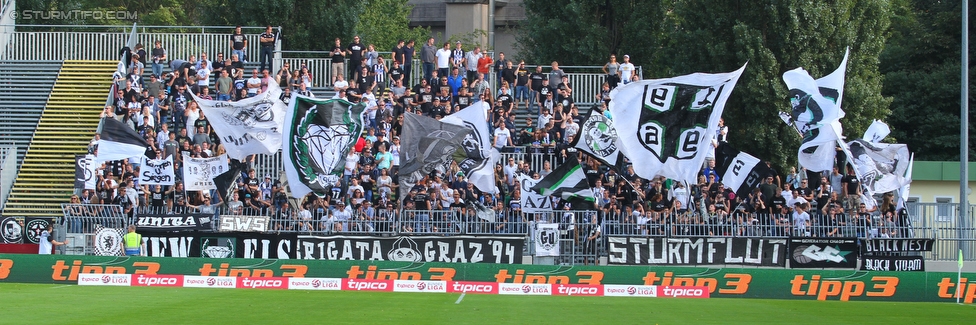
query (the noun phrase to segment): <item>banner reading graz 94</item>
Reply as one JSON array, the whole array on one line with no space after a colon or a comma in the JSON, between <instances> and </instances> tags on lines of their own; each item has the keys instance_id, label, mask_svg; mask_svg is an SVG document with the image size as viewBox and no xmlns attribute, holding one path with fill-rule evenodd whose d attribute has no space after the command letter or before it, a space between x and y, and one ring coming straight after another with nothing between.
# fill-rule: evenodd
<instances>
[{"instance_id":1,"label":"banner reading graz 94","mask_svg":"<svg viewBox=\"0 0 976 325\"><path fill-rule=\"evenodd\" d=\"M955 293L960 293L962 302L970 304L976 300L976 283L966 282L958 284L955 272L897 272L842 270L808 270L757 268L727 268L672 266L588 266L510 265L479 263L425 263L380 261L263 259L112 257L18 254L0 254L0 282L51 283L68 284L77 283L79 274L92 273L189 275L211 277L298 277L456 281L482 281L504 283L552 283L598 285L604 284L676 286L693 285L707 287L712 297L818 300L955 302ZM963 273L962 278L975 279L975 273Z\"/></svg>"},{"instance_id":2,"label":"banner reading graz 94","mask_svg":"<svg viewBox=\"0 0 976 325\"><path fill-rule=\"evenodd\" d=\"M716 238L694 237L685 238L637 237L609 237L609 262L613 264L625 264L636 265L645 264L668 265L716 265L725 264L736 265L785 266L787 248L785 239L735 238Z\"/></svg>"},{"instance_id":3,"label":"banner reading graz 94","mask_svg":"<svg viewBox=\"0 0 976 325\"><path fill-rule=\"evenodd\" d=\"M521 237L502 237L456 236L448 237L428 236L375 237L365 236L298 236L297 250L297 259L352 260L365 260L421 262L482 263L521 264L525 240Z\"/></svg>"}]
</instances>

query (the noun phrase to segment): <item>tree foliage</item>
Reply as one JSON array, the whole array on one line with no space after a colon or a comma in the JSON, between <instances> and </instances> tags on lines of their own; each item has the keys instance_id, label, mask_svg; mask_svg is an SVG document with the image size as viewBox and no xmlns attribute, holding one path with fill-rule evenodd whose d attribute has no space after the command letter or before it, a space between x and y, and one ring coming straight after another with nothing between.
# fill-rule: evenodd
<instances>
[{"instance_id":1,"label":"tree foliage","mask_svg":"<svg viewBox=\"0 0 976 325\"><path fill-rule=\"evenodd\" d=\"M906 143L916 155L916 160L959 160L960 93L961 5L955 1L946 2L910 0L896 1L891 38L881 57L881 64L885 79L883 94L892 97L892 114L889 120L893 136L900 142ZM976 113L971 104L976 88L970 83L970 115ZM976 143L976 128L969 126L969 142ZM976 151L969 148L970 161L976 159ZM974 80L975 74L970 70L970 79Z\"/></svg>"},{"instance_id":2,"label":"tree foliage","mask_svg":"<svg viewBox=\"0 0 976 325\"><path fill-rule=\"evenodd\" d=\"M291 50L331 50L334 38L351 39L362 7L361 1L355 0L253 0L245 1L223 0L204 0L199 2L201 12L200 21L205 25L226 26L242 25L247 26L262 26L269 25L282 27L282 47Z\"/></svg>"},{"instance_id":3,"label":"tree foliage","mask_svg":"<svg viewBox=\"0 0 976 325\"><path fill-rule=\"evenodd\" d=\"M364 7L355 28L355 32L359 34L364 42L376 46L377 51L389 51L396 46L398 40L407 41L412 40L416 41L416 47L417 51L431 34L428 27L409 28L409 15L413 7L407 4L408 0L370 0L364 2Z\"/></svg>"},{"instance_id":4,"label":"tree foliage","mask_svg":"<svg viewBox=\"0 0 976 325\"><path fill-rule=\"evenodd\" d=\"M526 10L526 20L522 22L521 31L517 36L518 43L516 47L527 62L540 63L547 63L555 60L564 65L592 65L605 63L611 53L627 53L645 60L660 48L660 43L663 39L664 5L671 1L663 0L634 1L630 0L526 0L523 4Z\"/></svg>"},{"instance_id":5,"label":"tree foliage","mask_svg":"<svg viewBox=\"0 0 976 325\"><path fill-rule=\"evenodd\" d=\"M881 96L882 79L878 67L878 57L883 48L889 25L890 7L886 0L800 1L743 0L737 1L709 0L666 0L649 2L573 0L560 0L555 6L541 0L525 0L528 19L539 18L543 22L527 22L520 38L523 52L535 59L565 61L586 65L603 64L606 53L628 51L636 64L644 66L644 77L667 77L697 72L727 72L749 63L727 105L724 116L731 129L730 142L739 149L784 166L795 162L800 137L778 119L777 112L789 110L788 92L781 78L783 72L802 66L816 78L837 69L847 46L851 48L843 108L848 114L842 121L847 135L860 134L874 118L885 118L890 100ZM568 31L567 37L553 37L559 31ZM583 15L577 20L574 15L589 12L596 14Z\"/></svg>"}]
</instances>

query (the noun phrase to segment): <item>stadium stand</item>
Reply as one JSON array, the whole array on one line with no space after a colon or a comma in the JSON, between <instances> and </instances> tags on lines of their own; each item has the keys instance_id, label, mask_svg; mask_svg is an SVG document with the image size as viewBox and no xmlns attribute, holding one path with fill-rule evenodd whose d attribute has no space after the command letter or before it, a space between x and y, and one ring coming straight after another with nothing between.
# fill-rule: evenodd
<instances>
[{"instance_id":1,"label":"stadium stand","mask_svg":"<svg viewBox=\"0 0 976 325\"><path fill-rule=\"evenodd\" d=\"M3 213L7 216L61 216L60 203L67 201L73 191L73 183L75 168L75 155L87 153L88 144L98 125L99 114L104 106L106 96L111 86L111 77L116 68L117 61L65 61L56 75L50 94L39 117L34 117L37 124L16 180Z\"/></svg>"},{"instance_id":2,"label":"stadium stand","mask_svg":"<svg viewBox=\"0 0 976 325\"><path fill-rule=\"evenodd\" d=\"M57 78L61 65L61 61L42 61L36 62L14 61L0 61L0 120L5 122L0 124L0 143L7 145L13 145L18 148L17 157L18 165L22 162L42 112Z\"/></svg>"}]
</instances>

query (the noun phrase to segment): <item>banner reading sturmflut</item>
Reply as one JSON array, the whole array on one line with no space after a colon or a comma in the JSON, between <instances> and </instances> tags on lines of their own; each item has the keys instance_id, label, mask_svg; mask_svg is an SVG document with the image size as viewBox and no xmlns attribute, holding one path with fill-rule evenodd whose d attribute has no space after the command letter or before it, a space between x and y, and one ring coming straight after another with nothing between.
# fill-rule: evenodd
<instances>
[{"instance_id":1,"label":"banner reading sturmflut","mask_svg":"<svg viewBox=\"0 0 976 325\"><path fill-rule=\"evenodd\" d=\"M275 154L282 146L282 128L285 118L286 105L280 100L282 90L273 82L268 84L268 91L253 97L234 102L207 100L192 96L207 117L225 148L229 157L236 159L243 160L246 156L254 154Z\"/></svg>"},{"instance_id":2,"label":"banner reading sturmflut","mask_svg":"<svg viewBox=\"0 0 976 325\"><path fill-rule=\"evenodd\" d=\"M711 135L715 133L726 102L745 66L733 72L716 74L698 73L671 78L639 81L615 89L611 94L610 110L615 120L621 151L634 163L634 170L638 176L648 179L660 175L687 183L696 183L698 172L703 164L710 145Z\"/></svg>"},{"instance_id":3,"label":"banner reading sturmflut","mask_svg":"<svg viewBox=\"0 0 976 325\"><path fill-rule=\"evenodd\" d=\"M787 258L787 239L748 238L744 237L729 238L725 237L712 238L700 237L676 238L650 237L609 237L609 263L614 264L645 265L718 265L722 264L739 265L772 266L784 266Z\"/></svg>"},{"instance_id":4,"label":"banner reading sturmflut","mask_svg":"<svg viewBox=\"0 0 976 325\"><path fill-rule=\"evenodd\" d=\"M326 196L342 174L345 156L356 141L363 129L362 113L366 105L360 104L353 104L342 99L320 100L294 94L290 101L291 107L286 114L285 139L282 158L291 191L293 197L301 198L311 192L321 197Z\"/></svg>"}]
</instances>

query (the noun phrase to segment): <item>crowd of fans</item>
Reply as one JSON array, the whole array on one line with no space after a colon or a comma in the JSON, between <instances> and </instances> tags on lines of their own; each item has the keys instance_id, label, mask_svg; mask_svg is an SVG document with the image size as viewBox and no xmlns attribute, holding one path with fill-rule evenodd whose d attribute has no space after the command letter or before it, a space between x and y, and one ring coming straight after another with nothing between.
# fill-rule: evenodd
<instances>
[{"instance_id":1,"label":"crowd of fans","mask_svg":"<svg viewBox=\"0 0 976 325\"><path fill-rule=\"evenodd\" d=\"M139 159L112 161L99 166L96 190L80 190L71 203L120 205L125 215L202 213L271 215L274 230L313 232L362 232L385 231L447 233L526 233L528 222L542 220L561 222L564 229L576 229L572 224L591 225L586 237L610 234L692 236L908 237L906 219L898 214L888 193L879 207L870 209L861 201L856 177L842 175L838 169L822 175L819 187L810 188L805 170L792 168L784 176L773 169L760 187L743 197L721 184L712 153L696 184L683 184L659 176L649 180L636 176L630 163L612 168L582 154L570 146L582 123L578 98L594 96L593 113L613 118L607 109L612 88L639 78L627 54L620 63L613 54L603 68L607 80L597 94L576 94L566 73L553 61L545 73L541 64L531 72L523 61L508 60L502 52L492 59L475 46L467 52L462 43L436 45L432 37L417 49L413 41L401 41L385 56L355 37L349 46L336 39L331 54L334 97L366 105L366 129L346 157L342 181L323 197L312 195L293 201L277 179L257 174L254 157L248 158L252 168L239 176L237 191L223 199L213 191L186 191L180 182L173 186L138 185ZM246 80L243 54L247 44L238 27L231 37L229 58L220 52L212 62L206 53L184 59L169 58L160 41L147 51L140 44L133 50L126 74L116 75L115 104L106 106L103 116L119 119L143 136L153 146L146 154L151 158L173 156L179 180L183 153L195 158L223 155L224 147L190 93L202 98L233 102L266 92L272 82L282 88L285 102L295 92L312 97L312 77L306 65L293 67L286 63L274 73L264 51L278 38L270 27L261 35L262 63ZM398 187L403 114L420 114L438 119L480 101L489 103L493 145L506 157L496 167L496 191L485 193L466 181L456 164L445 173L434 173L410 190ZM567 159L580 159L597 201L593 203L552 199L553 213L522 213L519 174L542 178ZM728 127L722 124L711 143L728 142ZM422 65L423 76L410 78L415 56ZM522 124L515 120L519 109L530 113ZM489 208L495 220L483 216ZM146 78L145 65L152 69Z\"/></svg>"}]
</instances>

